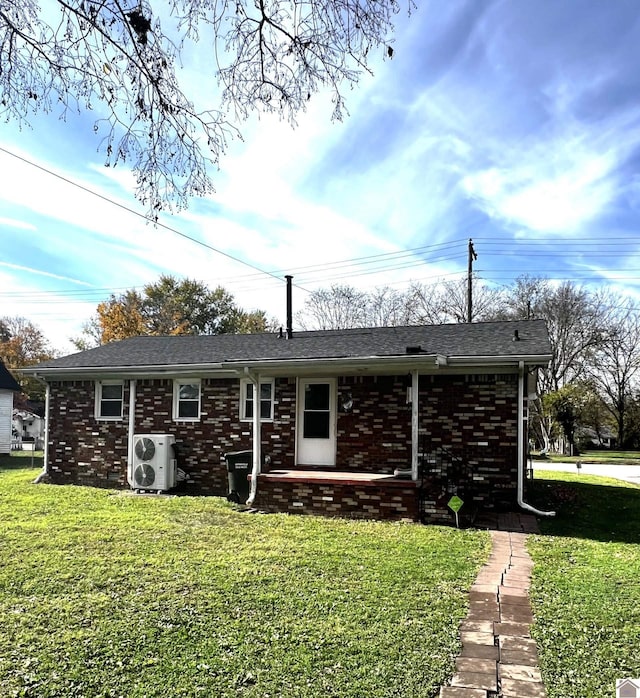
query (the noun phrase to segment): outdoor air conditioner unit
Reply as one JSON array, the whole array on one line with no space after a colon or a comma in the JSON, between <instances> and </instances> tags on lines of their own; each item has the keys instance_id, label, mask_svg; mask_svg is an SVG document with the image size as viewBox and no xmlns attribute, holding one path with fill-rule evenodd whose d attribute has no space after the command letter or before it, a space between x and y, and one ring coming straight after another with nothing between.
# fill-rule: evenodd
<instances>
[{"instance_id":1,"label":"outdoor air conditioner unit","mask_svg":"<svg viewBox=\"0 0 640 698\"><path fill-rule=\"evenodd\" d=\"M167 434L135 434L133 441L133 460L129 475L129 485L136 490L146 490L165 491L173 488L176 484L177 469L173 446L175 442L175 436Z\"/></svg>"}]
</instances>

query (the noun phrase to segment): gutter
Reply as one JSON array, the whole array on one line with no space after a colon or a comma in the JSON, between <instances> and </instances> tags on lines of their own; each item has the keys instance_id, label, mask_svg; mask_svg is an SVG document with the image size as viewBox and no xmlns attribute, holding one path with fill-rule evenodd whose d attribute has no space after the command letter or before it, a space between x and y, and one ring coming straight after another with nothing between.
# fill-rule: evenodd
<instances>
[{"instance_id":1,"label":"gutter","mask_svg":"<svg viewBox=\"0 0 640 698\"><path fill-rule=\"evenodd\" d=\"M49 427L50 405L50 386L47 382L45 388L46 389L45 398L45 414L44 437L43 466L42 470L36 478L33 484L38 484L44 480L49 474L49 469L48 465L49 457Z\"/></svg>"},{"instance_id":2,"label":"gutter","mask_svg":"<svg viewBox=\"0 0 640 698\"><path fill-rule=\"evenodd\" d=\"M134 442L135 420L136 392L136 379L129 379L129 398L128 433L127 464L128 485L133 489L134 475Z\"/></svg>"},{"instance_id":3,"label":"gutter","mask_svg":"<svg viewBox=\"0 0 640 698\"><path fill-rule=\"evenodd\" d=\"M417 482L419 478L419 458L418 454L419 446L419 372L416 368L411 375L412 379L411 394L411 441L412 445L411 458L411 474L413 482Z\"/></svg>"},{"instance_id":4,"label":"gutter","mask_svg":"<svg viewBox=\"0 0 640 698\"><path fill-rule=\"evenodd\" d=\"M46 367L22 372L41 380L61 378L93 378L116 375L124 377L155 377L189 375L218 375L226 373L233 377L243 370L258 370L264 373L288 372L293 368L302 368L306 374L317 371L336 370L361 370L369 372L377 370L414 370L418 368L423 371L430 369L437 372L447 368L464 367L496 366L513 367L522 363L538 365L544 365L551 359L551 355L543 354L529 355L475 356L445 356L441 354L419 354L415 355L376 355L352 357L326 357L278 360L257 358L253 360L189 364L136 366Z\"/></svg>"},{"instance_id":5,"label":"gutter","mask_svg":"<svg viewBox=\"0 0 640 698\"><path fill-rule=\"evenodd\" d=\"M246 506L251 506L256 498L258 475L260 471L261 455L261 431L260 408L260 377L259 373L252 373L249 368L244 366L244 374L253 384L253 433L252 448L253 452L252 461L252 468L249 497L246 502Z\"/></svg>"},{"instance_id":6,"label":"gutter","mask_svg":"<svg viewBox=\"0 0 640 698\"><path fill-rule=\"evenodd\" d=\"M125 366L46 367L21 370L25 375L29 375L41 381L71 378L79 378L95 379L116 374L123 377L133 376L137 378L147 378L180 375L200 375L210 372L214 374L224 371L224 364L216 362L214 363L182 364L173 365ZM229 368L225 370L234 372L238 369Z\"/></svg>"},{"instance_id":7,"label":"gutter","mask_svg":"<svg viewBox=\"0 0 640 698\"><path fill-rule=\"evenodd\" d=\"M520 362L518 378L518 433L517 446L518 450L517 463L517 503L521 508L538 516L548 517L552 517L556 515L556 511L544 511L537 509L524 501L524 476L525 464L524 460L525 444L524 391L525 393L525 377L524 362Z\"/></svg>"}]
</instances>

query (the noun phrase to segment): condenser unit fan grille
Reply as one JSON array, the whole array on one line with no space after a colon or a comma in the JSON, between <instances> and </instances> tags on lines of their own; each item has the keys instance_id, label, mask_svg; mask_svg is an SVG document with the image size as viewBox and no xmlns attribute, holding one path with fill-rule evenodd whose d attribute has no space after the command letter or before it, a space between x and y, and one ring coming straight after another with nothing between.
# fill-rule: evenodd
<instances>
[{"instance_id":1,"label":"condenser unit fan grille","mask_svg":"<svg viewBox=\"0 0 640 698\"><path fill-rule=\"evenodd\" d=\"M150 487L155 481L155 469L147 463L142 463L135 468L134 476L136 485L143 487Z\"/></svg>"},{"instance_id":2,"label":"condenser unit fan grille","mask_svg":"<svg viewBox=\"0 0 640 698\"><path fill-rule=\"evenodd\" d=\"M147 461L151 460L155 454L156 446L153 440L149 438L144 437L139 439L138 439L135 445L135 454L140 460Z\"/></svg>"}]
</instances>

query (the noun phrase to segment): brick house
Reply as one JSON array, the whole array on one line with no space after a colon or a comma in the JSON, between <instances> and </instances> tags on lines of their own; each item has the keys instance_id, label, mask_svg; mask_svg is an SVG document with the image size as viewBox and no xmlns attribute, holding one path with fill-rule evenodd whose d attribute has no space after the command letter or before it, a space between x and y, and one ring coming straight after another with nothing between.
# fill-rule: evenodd
<instances>
[{"instance_id":1,"label":"brick house","mask_svg":"<svg viewBox=\"0 0 640 698\"><path fill-rule=\"evenodd\" d=\"M174 445L181 482L167 482L174 492L224 496L228 493L225 453L251 450L253 470L248 504L263 510L391 519L451 520L447 502L454 493L465 501L464 510L522 505L528 401L538 367L548 364L551 349L544 321L523 321L245 335L136 337L43 363L29 371L47 383L47 433L45 441L45 476L50 482L126 488L133 481L139 435L164 435Z\"/></svg>"}]
</instances>

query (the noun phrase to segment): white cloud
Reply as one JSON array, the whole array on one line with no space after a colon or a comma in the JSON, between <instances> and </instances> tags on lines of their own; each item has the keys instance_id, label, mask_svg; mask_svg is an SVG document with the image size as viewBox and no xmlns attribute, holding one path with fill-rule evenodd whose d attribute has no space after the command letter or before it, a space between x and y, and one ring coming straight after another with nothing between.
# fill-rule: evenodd
<instances>
[{"instance_id":1,"label":"white cloud","mask_svg":"<svg viewBox=\"0 0 640 698\"><path fill-rule=\"evenodd\" d=\"M25 230L34 231L38 229L33 225L27 222L15 219L3 217L0 217L0 225L18 229Z\"/></svg>"},{"instance_id":2,"label":"white cloud","mask_svg":"<svg viewBox=\"0 0 640 698\"><path fill-rule=\"evenodd\" d=\"M244 141L232 141L213 179L218 192L209 200L192 201L190 210L160 219L177 231L261 269L296 275L294 282L308 289L336 282L368 287L389 283L400 286L412 278L426 281L460 272L466 264L464 245L450 248L431 264L409 255L405 267L372 272L376 265L308 271L307 265L330 265L336 261L485 236L510 246L515 236L525 240L547 234L579 238L608 235L602 224L607 215L625 233L636 230L640 197L633 159L640 143L639 117L634 94L638 28L630 27L627 39L605 29L604 19L615 15L584 0L568 28L560 21L570 11L559 5L540 10L536 1L450 4L442 0L421 7L396 37L394 61L378 62L375 77L365 76L359 88L348 95L349 116L343 124L330 123L331 99L314 98L295 129L269 114L242 124ZM275 279L161 227L155 227L127 209L145 212L133 198L134 178L126 168L107 169L89 160L94 146L70 150L65 160L49 161L51 136L12 133L10 126L2 134L7 148L117 203L118 207L0 152L0 167L5 175L0 197L7 254L0 278L1 288L23 294L21 308L46 322L53 335L66 339L109 293L154 282L161 273L187 276L230 289L242 306L284 317L284 280ZM540 259L504 259L485 250L482 259L486 275L529 271ZM203 100L214 90L200 82L210 76L210 64L198 63L193 74L187 59L185 76ZM573 271L569 254L549 261L555 274ZM94 289L76 303L65 292L69 284ZM30 300L35 292L56 293L50 305ZM9 297L0 293L0 314L14 314ZM614 36L630 53L608 49ZM296 288L294 304L300 308L306 295ZM622 257L609 265L624 270ZM583 41L598 34L599 44ZM593 275L608 273L594 265ZM51 131L69 134L58 124Z\"/></svg>"},{"instance_id":3,"label":"white cloud","mask_svg":"<svg viewBox=\"0 0 640 698\"><path fill-rule=\"evenodd\" d=\"M67 281L74 284L90 287L92 285L83 281L67 276L56 274L26 266L4 262L0 262L0 266L22 272L26 272L31 275L43 276L58 280Z\"/></svg>"},{"instance_id":4,"label":"white cloud","mask_svg":"<svg viewBox=\"0 0 640 698\"><path fill-rule=\"evenodd\" d=\"M83 322L95 311L96 301L83 300L80 295L68 294L45 291L29 280L17 275L0 271L0 286L3 290L0 294L0 316L15 317L23 317L32 322L41 329L47 340L59 351L70 353L76 350L69 341L72 336L80 336Z\"/></svg>"},{"instance_id":5,"label":"white cloud","mask_svg":"<svg viewBox=\"0 0 640 698\"><path fill-rule=\"evenodd\" d=\"M618 185L616 170L618 160L614 151L598 152L587 138L561 138L543 142L528 151L525 147L510 150L505 146L505 164L480 170L463 178L462 184L467 193L477 201L479 206L493 218L524 227L533 232L552 233L571 233L584 230L608 205L616 193Z\"/></svg>"}]
</instances>

